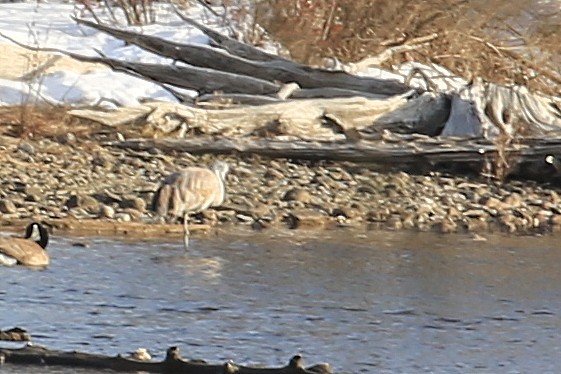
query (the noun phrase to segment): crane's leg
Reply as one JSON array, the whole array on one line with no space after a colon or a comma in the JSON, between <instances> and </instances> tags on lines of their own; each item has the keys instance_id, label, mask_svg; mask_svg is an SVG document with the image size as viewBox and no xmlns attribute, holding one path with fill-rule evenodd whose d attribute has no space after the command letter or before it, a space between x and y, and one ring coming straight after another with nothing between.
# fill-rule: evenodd
<instances>
[{"instance_id":1,"label":"crane's leg","mask_svg":"<svg viewBox=\"0 0 561 374\"><path fill-rule=\"evenodd\" d=\"M188 250L189 240L189 233L188 224L189 216L187 212L185 213L184 214L184 222L183 220L184 228L184 246L186 251Z\"/></svg>"}]
</instances>

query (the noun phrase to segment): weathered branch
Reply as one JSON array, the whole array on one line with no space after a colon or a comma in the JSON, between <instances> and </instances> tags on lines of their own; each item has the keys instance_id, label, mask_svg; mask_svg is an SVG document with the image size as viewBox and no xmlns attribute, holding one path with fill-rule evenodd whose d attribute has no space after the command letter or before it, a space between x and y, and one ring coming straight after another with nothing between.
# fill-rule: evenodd
<instances>
[{"instance_id":1,"label":"weathered branch","mask_svg":"<svg viewBox=\"0 0 561 374\"><path fill-rule=\"evenodd\" d=\"M225 52L206 46L180 44L155 37L122 30L81 19L74 19L79 23L86 25L160 55L166 57L192 65L227 72L238 75L252 76L259 79L284 83L296 82L303 88L332 87L366 92L371 93L392 95L401 94L410 89L398 81L354 76L344 72L315 69L305 65L299 64L286 60L264 61L253 61L231 55Z\"/></svg>"},{"instance_id":2,"label":"weathered branch","mask_svg":"<svg viewBox=\"0 0 561 374\"><path fill-rule=\"evenodd\" d=\"M104 112L88 110L71 110L69 114L108 125L143 122L156 132L167 133L178 130L182 125L189 129L196 129L198 133L229 136L242 136L254 134L256 130L264 129L279 135L286 135L306 139L337 139L336 133L330 128L325 126L325 116L334 116L341 121L343 129L353 128L360 130L373 125L377 119L407 103L408 96L402 95L379 100L358 97L331 99L318 99L283 101L257 106L248 106L244 107L234 106L221 109L209 109L173 103L148 103L136 108L127 108L110 112Z\"/></svg>"},{"instance_id":3,"label":"weathered branch","mask_svg":"<svg viewBox=\"0 0 561 374\"><path fill-rule=\"evenodd\" d=\"M176 14L184 21L200 30L211 39L211 46L223 49L233 55L255 61L275 61L280 60L289 61L279 56L266 52L247 44L240 42L225 35L223 35L207 27L184 15L176 9Z\"/></svg>"},{"instance_id":4,"label":"weathered branch","mask_svg":"<svg viewBox=\"0 0 561 374\"><path fill-rule=\"evenodd\" d=\"M145 79L149 79L160 84L168 84L182 88L192 89L204 94L216 92L237 93L260 95L274 95L280 90L281 86L271 82L254 78L250 76L238 75L226 72L201 67L153 64L123 61L104 57L90 57L54 48L42 48L25 45L1 33L2 37L28 50L63 54L82 62L101 63L109 66L114 70L128 73Z\"/></svg>"},{"instance_id":5,"label":"weathered branch","mask_svg":"<svg viewBox=\"0 0 561 374\"><path fill-rule=\"evenodd\" d=\"M63 56L51 56L47 61L43 63L19 77L18 80L23 81L28 81L32 80L37 77L41 76L47 70L56 64L56 62Z\"/></svg>"},{"instance_id":6,"label":"weathered branch","mask_svg":"<svg viewBox=\"0 0 561 374\"><path fill-rule=\"evenodd\" d=\"M267 374L327 374L332 373L330 366L326 364L315 365L307 369L303 366L302 357L297 355L292 358L286 366L278 368L262 368L246 367L227 362L221 365L208 364L200 361L186 361L181 358L177 347L172 347L167 350L165 360L161 362L148 362L120 356L112 357L96 354L78 352L74 351L68 352L47 349L43 347L28 345L19 349L0 348L0 355L6 363L26 365L51 365L71 367L76 368L80 367L85 368L108 369L120 372L129 372L133 371L154 373L181 374Z\"/></svg>"},{"instance_id":7,"label":"weathered branch","mask_svg":"<svg viewBox=\"0 0 561 374\"><path fill-rule=\"evenodd\" d=\"M212 137L199 136L187 139L132 139L120 142L107 142L106 146L131 149L138 151L145 151L155 147L165 152L188 152L194 154L212 153L219 154L235 153L244 154L254 154L276 158L347 161L389 164L418 163L441 161L480 161L482 155L493 153L495 148L492 143L474 140L446 140L421 136L413 137L395 137L391 142L389 138L377 140L361 140L353 143L345 142L293 141L289 142L273 139Z\"/></svg>"},{"instance_id":8,"label":"weathered branch","mask_svg":"<svg viewBox=\"0 0 561 374\"><path fill-rule=\"evenodd\" d=\"M408 41L408 43L391 47L385 50L376 56L366 58L355 63L348 64L348 72L355 74L364 71L368 68L374 66L379 66L391 58L396 54L405 52L417 49L427 45L431 41L437 38L438 34L434 33L429 35L412 39Z\"/></svg>"},{"instance_id":9,"label":"weathered branch","mask_svg":"<svg viewBox=\"0 0 561 374\"><path fill-rule=\"evenodd\" d=\"M105 143L106 146L146 151L155 147L165 152L188 152L194 154L203 154L207 153L257 155L275 158L318 160L349 161L368 165L372 168L382 171L395 170L421 171L438 170L449 170L452 165L454 168L479 172L498 156L501 145L481 138L434 138L418 135L408 135L400 136L388 133L382 135L378 140L354 139L344 142L294 141L289 142L278 140L249 138L201 137L186 139L169 139L153 140L139 139ZM513 160L511 174L535 178L556 175L557 171L545 162L545 158L549 155L561 156L561 138L542 139L530 138L522 138L500 150Z\"/></svg>"}]
</instances>

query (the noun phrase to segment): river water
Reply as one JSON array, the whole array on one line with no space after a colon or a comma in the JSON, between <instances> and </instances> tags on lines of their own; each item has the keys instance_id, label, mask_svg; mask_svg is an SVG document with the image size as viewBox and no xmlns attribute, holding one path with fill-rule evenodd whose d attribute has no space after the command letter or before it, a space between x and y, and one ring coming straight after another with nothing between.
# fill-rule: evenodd
<instances>
[{"instance_id":1,"label":"river water","mask_svg":"<svg viewBox=\"0 0 561 374\"><path fill-rule=\"evenodd\" d=\"M423 233L330 231L319 233L242 233L193 238L190 245L195 254L184 254L181 238L164 241L125 241L117 239L84 239L53 237L49 247L53 265L41 272L22 268L0 268L0 328L26 327L36 343L55 349L76 350L113 355L147 347L158 361L163 359L166 347L177 345L185 358L203 358L217 364L229 359L245 365L284 365L293 354L302 353L307 364L329 361L337 373L557 373L561 364L561 250L558 237L528 237L488 236L486 242L475 241L467 235L439 235ZM0 372L29 373L31 368L3 365ZM70 373L76 370L41 368L38 373ZM88 242L90 247L75 246L75 241Z\"/></svg>"}]
</instances>

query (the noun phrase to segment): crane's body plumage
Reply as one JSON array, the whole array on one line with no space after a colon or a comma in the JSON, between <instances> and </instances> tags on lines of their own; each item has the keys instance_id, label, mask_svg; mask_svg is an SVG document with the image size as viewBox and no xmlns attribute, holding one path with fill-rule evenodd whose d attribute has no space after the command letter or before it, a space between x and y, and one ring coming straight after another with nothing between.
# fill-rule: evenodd
<instances>
[{"instance_id":1,"label":"crane's body plumage","mask_svg":"<svg viewBox=\"0 0 561 374\"><path fill-rule=\"evenodd\" d=\"M0 238L0 253L1 257L0 262L5 265L13 265L17 264L34 267L43 267L49 265L50 259L45 249L48 243L48 231L38 223L33 223L27 226L25 238ZM36 239L31 237L36 235Z\"/></svg>"},{"instance_id":2,"label":"crane's body plumage","mask_svg":"<svg viewBox=\"0 0 561 374\"><path fill-rule=\"evenodd\" d=\"M224 183L209 169L194 167L190 167L174 173L165 178L159 193L156 211L161 215L182 216L184 212L195 213L202 211L212 206L217 206L223 203L225 195Z\"/></svg>"},{"instance_id":3,"label":"crane's body plumage","mask_svg":"<svg viewBox=\"0 0 561 374\"><path fill-rule=\"evenodd\" d=\"M188 215L200 212L210 207L221 205L224 202L226 194L225 182L226 176L229 170L229 166L225 162L217 161L212 165L210 169L199 167L189 167L174 173L166 177L155 194L152 203L152 209L161 216L184 217L184 226L185 234L184 239L186 249L188 245Z\"/></svg>"}]
</instances>

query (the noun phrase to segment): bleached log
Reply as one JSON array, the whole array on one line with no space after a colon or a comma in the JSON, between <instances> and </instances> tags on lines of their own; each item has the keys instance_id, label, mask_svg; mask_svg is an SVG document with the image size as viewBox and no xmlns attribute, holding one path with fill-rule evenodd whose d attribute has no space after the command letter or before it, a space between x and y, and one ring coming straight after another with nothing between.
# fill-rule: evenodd
<instances>
[{"instance_id":1,"label":"bleached log","mask_svg":"<svg viewBox=\"0 0 561 374\"><path fill-rule=\"evenodd\" d=\"M537 136L561 131L561 109L555 98L536 93L530 93L525 86L508 87L486 82L476 79L472 84L453 96L452 101L451 114L442 132L442 136L461 136L494 138L500 135L510 138L517 136Z\"/></svg>"},{"instance_id":2,"label":"bleached log","mask_svg":"<svg viewBox=\"0 0 561 374\"><path fill-rule=\"evenodd\" d=\"M392 139L368 140L361 140L357 142L328 142L297 140L288 142L275 139L251 138L210 137L202 136L185 139L130 139L125 141L107 142L106 146L143 151L156 148L164 152L188 152L194 154L212 153L219 154L237 153L242 154L253 154L275 158L286 158L316 160L349 161L399 165L401 163L412 163L417 164L429 162L456 161L481 161L481 156L485 154L491 154L495 147L493 143L474 140L457 139L453 140L419 136L396 136Z\"/></svg>"},{"instance_id":3,"label":"bleached log","mask_svg":"<svg viewBox=\"0 0 561 374\"><path fill-rule=\"evenodd\" d=\"M80 109L67 111L69 114L81 120L87 120L95 122L105 126L118 128L118 127L131 125L143 122L150 112L145 106L137 106L135 107L122 107L115 111L109 111L107 112L102 110L88 109Z\"/></svg>"},{"instance_id":4,"label":"bleached log","mask_svg":"<svg viewBox=\"0 0 561 374\"><path fill-rule=\"evenodd\" d=\"M296 91L291 94L290 99L318 99L358 97L363 97L371 99L385 99L389 96L385 95L370 94L362 92L326 87L328 88L302 89ZM211 102L227 102L236 105L261 105L281 101L279 98L271 96L243 94L218 93L216 94L205 94L201 95L196 98L196 103ZM192 101L194 100L183 100L185 102Z\"/></svg>"},{"instance_id":5,"label":"bleached log","mask_svg":"<svg viewBox=\"0 0 561 374\"><path fill-rule=\"evenodd\" d=\"M378 100L373 100L360 97L332 99L317 99L285 101L257 106L233 107L221 109L209 109L167 102L147 103L132 110L117 110L113 112L100 112L89 110L73 110L68 113L77 117L99 122L112 127L116 123L131 123L143 121L155 132L168 133L178 130L182 125L188 130L196 130L200 133L212 135L235 136L243 136L250 135L261 129L273 132L277 135L291 136L302 139L328 140L341 139L341 135L337 136L333 130L324 125L326 116L334 116L341 121L343 130L352 128L360 130L370 126L381 116L406 104L409 94Z\"/></svg>"}]
</instances>

